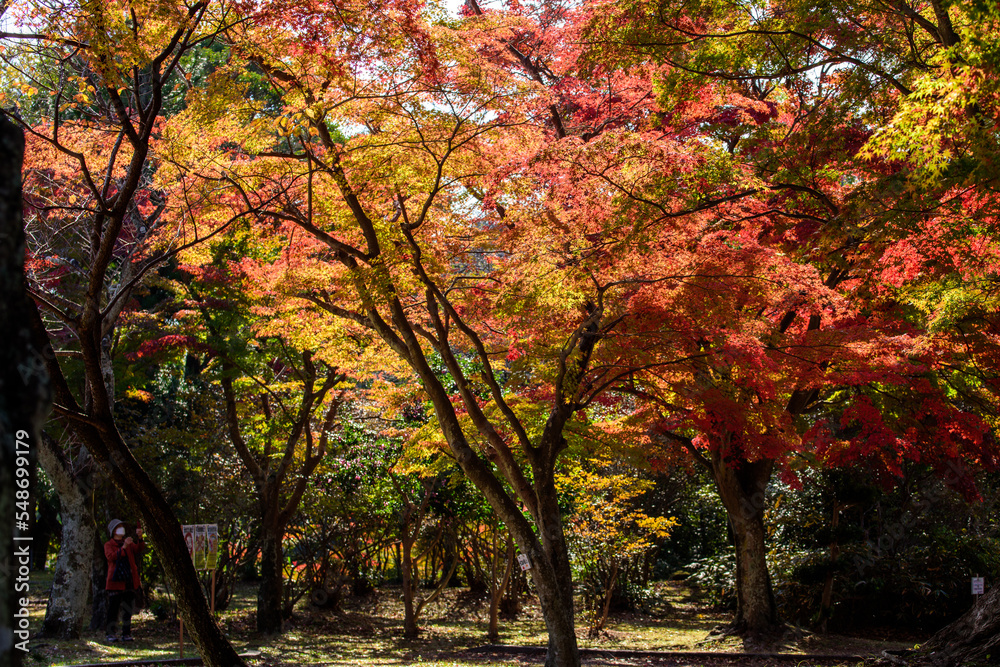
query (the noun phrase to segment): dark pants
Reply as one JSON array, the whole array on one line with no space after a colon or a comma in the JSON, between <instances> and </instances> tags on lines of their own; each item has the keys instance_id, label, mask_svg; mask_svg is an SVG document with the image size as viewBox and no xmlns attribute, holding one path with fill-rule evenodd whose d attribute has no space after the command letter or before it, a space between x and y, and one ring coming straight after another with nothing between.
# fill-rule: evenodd
<instances>
[{"instance_id":1,"label":"dark pants","mask_svg":"<svg viewBox=\"0 0 1000 667\"><path fill-rule=\"evenodd\" d=\"M108 591L107 619L105 628L108 635L114 635L120 611L122 619L122 636L129 635L131 627L131 619L134 608L135 594L133 590L127 590L125 591Z\"/></svg>"}]
</instances>

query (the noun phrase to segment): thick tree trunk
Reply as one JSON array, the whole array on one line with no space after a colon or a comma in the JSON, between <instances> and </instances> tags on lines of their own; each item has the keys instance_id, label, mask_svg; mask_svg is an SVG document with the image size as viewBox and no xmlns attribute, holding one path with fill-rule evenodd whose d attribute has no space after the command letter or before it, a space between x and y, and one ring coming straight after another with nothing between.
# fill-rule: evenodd
<instances>
[{"instance_id":1,"label":"thick tree trunk","mask_svg":"<svg viewBox=\"0 0 1000 667\"><path fill-rule=\"evenodd\" d=\"M283 614L283 569L284 557L282 545L283 528L275 525L265 517L261 530L261 580L258 590L256 627L258 632L265 635L279 634L282 630Z\"/></svg>"},{"instance_id":2,"label":"thick tree trunk","mask_svg":"<svg viewBox=\"0 0 1000 667\"><path fill-rule=\"evenodd\" d=\"M545 663L546 667L578 667L581 663L575 630L572 597L566 594L565 587L554 579L550 580L535 573L533 577L548 632L548 648Z\"/></svg>"},{"instance_id":3,"label":"thick tree trunk","mask_svg":"<svg viewBox=\"0 0 1000 667\"><path fill-rule=\"evenodd\" d=\"M1000 665L1000 586L993 586L965 615L939 631L921 646L918 657L909 663L936 667L955 667L980 664Z\"/></svg>"},{"instance_id":4,"label":"thick tree trunk","mask_svg":"<svg viewBox=\"0 0 1000 667\"><path fill-rule=\"evenodd\" d=\"M61 544L55 567L53 581L40 636L67 639L79 638L83 625L91 579L90 574L96 530L93 517L91 498L78 494L71 502L61 501L62 531Z\"/></svg>"},{"instance_id":5,"label":"thick tree trunk","mask_svg":"<svg viewBox=\"0 0 1000 667\"><path fill-rule=\"evenodd\" d=\"M50 379L45 371L44 356L46 349L34 342L29 316L33 306L27 296L24 272L25 240L22 221L21 168L24 149L24 135L0 113L0 322L6 343L0 351L0 451L0 551L11 567L0 568L0 665L20 665L27 646L27 631L20 630L20 620L15 624L15 615L21 612L20 600L25 594L27 579L21 580L22 565L27 569L30 565L14 554L29 542L14 539L26 537L26 531L19 525L29 520L27 508L30 503L15 496L19 490L17 469L30 469L40 439L41 429L51 406Z\"/></svg>"},{"instance_id":6,"label":"thick tree trunk","mask_svg":"<svg viewBox=\"0 0 1000 667\"><path fill-rule=\"evenodd\" d=\"M39 461L48 476L59 499L62 522L60 547L55 565L53 582L41 631L41 636L68 639L80 637L87 608L87 600L91 585L91 570L97 533L93 513L93 479L89 454L82 449L74 467L58 449L59 445L44 434L38 449Z\"/></svg>"},{"instance_id":7,"label":"thick tree trunk","mask_svg":"<svg viewBox=\"0 0 1000 667\"><path fill-rule=\"evenodd\" d=\"M764 519L765 493L773 467L773 461L766 459L755 461L728 461L716 450L712 455L711 464L715 482L733 530L737 567L736 577L737 599L737 611L732 631L741 634L763 634L773 631L779 627L776 605L766 561L766 552Z\"/></svg>"},{"instance_id":8,"label":"thick tree trunk","mask_svg":"<svg viewBox=\"0 0 1000 667\"><path fill-rule=\"evenodd\" d=\"M564 587L552 578L539 576L536 572L533 576L548 634L548 644L545 667L577 667L581 664L575 630L572 599L567 600Z\"/></svg>"},{"instance_id":9,"label":"thick tree trunk","mask_svg":"<svg viewBox=\"0 0 1000 667\"><path fill-rule=\"evenodd\" d=\"M575 629L574 606L571 570L555 486L550 475L536 477L536 494L539 499L538 510L542 547L548 563L538 564L530 570L538 594L549 637L546 667L575 667L581 664Z\"/></svg>"}]
</instances>

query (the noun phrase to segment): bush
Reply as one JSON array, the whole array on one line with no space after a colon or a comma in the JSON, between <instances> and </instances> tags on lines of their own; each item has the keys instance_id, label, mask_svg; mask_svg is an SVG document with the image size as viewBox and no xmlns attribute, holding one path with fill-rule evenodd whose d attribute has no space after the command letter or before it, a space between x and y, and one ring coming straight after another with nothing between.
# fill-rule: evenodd
<instances>
[{"instance_id":1,"label":"bush","mask_svg":"<svg viewBox=\"0 0 1000 667\"><path fill-rule=\"evenodd\" d=\"M812 471L802 476L803 488L796 490L776 483L773 488L774 505L767 515L772 532L769 565L781 616L798 624L814 624L821 619L821 596L827 577L832 577L832 606L827 628L840 630L877 626L892 626L931 631L958 617L971 606L970 577L976 573L995 580L1000 574L1000 532L990 518L999 506L996 480L986 475L979 479L984 502L970 504L925 469L912 465L896 488L888 492L866 481L858 471ZM832 507L835 499L841 509L837 528L832 527ZM841 556L831 562L831 544L836 541Z\"/></svg>"},{"instance_id":2,"label":"bush","mask_svg":"<svg viewBox=\"0 0 1000 667\"><path fill-rule=\"evenodd\" d=\"M730 547L728 551L694 561L686 568L692 572L686 581L696 586L706 597L707 601L716 606L726 609L735 609L737 605L735 574L736 570L736 560L734 551Z\"/></svg>"}]
</instances>

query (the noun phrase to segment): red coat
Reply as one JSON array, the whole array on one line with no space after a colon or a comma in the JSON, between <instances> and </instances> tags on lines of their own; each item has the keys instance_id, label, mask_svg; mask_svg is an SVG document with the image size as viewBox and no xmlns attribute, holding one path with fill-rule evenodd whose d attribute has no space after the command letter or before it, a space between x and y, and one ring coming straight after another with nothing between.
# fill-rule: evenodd
<instances>
[{"instance_id":1,"label":"red coat","mask_svg":"<svg viewBox=\"0 0 1000 667\"><path fill-rule=\"evenodd\" d=\"M127 557L132 578L133 589L140 589L140 582L135 557L142 552L145 546L144 542L139 540L127 545L111 539L104 546L104 551L108 564L108 568L106 580L106 590L113 591L122 591L126 589L125 581L112 581L113 574L119 557Z\"/></svg>"}]
</instances>

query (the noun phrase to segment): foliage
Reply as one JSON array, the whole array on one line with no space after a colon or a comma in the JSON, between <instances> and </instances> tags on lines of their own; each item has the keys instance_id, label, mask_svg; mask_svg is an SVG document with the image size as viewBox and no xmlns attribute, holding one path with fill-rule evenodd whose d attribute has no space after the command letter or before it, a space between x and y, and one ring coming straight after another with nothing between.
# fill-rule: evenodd
<instances>
[{"instance_id":1,"label":"foliage","mask_svg":"<svg viewBox=\"0 0 1000 667\"><path fill-rule=\"evenodd\" d=\"M833 611L830 624L841 629L869 626L893 626L933 630L961 615L970 605L969 580L974 574L994 578L1000 565L996 557L997 532L985 519L996 502L995 476L983 477L980 485L987 497L973 506L920 465L907 465L904 479L892 493L884 493L868 471L840 470L809 474L801 491L786 487L774 489L781 501L771 511L774 547L771 554L772 572L776 582L776 595L788 618L813 624L819 616L819 593L827 576L833 578ZM837 528L830 527L831 498L838 498L841 515ZM838 542L839 558L831 560L830 543Z\"/></svg>"},{"instance_id":2,"label":"foliage","mask_svg":"<svg viewBox=\"0 0 1000 667\"><path fill-rule=\"evenodd\" d=\"M367 590L400 565L391 545L411 536L430 580L447 554L483 580L511 539L537 563L532 573L548 615L572 608L571 567L597 630L616 596L636 596L656 557L671 571L681 565L720 604L735 600L732 568L763 548L723 554L728 536L745 543L750 482L726 486L726 479L759 471L755 519L766 521L777 599L790 618L814 622L828 612L881 622L892 615L874 600L900 599L895 621L936 622L956 609L927 600L956 599L959 569L975 565L995 577L995 533L981 526L962 534L960 501L924 474L932 471L981 510L992 505L1000 388L997 215L998 11L991 3L776 2L766 5L710 0L465 3L459 18L408 0L146 2L119 0L108 3L22 3L19 34L4 33L1 102L30 134L25 176L31 286L74 387L60 399L64 414L109 390L118 429L181 516L213 516L246 526L251 513L290 530L288 571L300 594ZM896 536L887 526L919 517L933 527ZM247 484L257 485L257 508L242 499Z\"/></svg>"},{"instance_id":3,"label":"foliage","mask_svg":"<svg viewBox=\"0 0 1000 667\"><path fill-rule=\"evenodd\" d=\"M726 609L734 609L736 604L736 568L735 557L733 553L726 552L692 561L688 567L692 572L687 580L705 594L707 600L716 605Z\"/></svg>"},{"instance_id":4,"label":"foliage","mask_svg":"<svg viewBox=\"0 0 1000 667\"><path fill-rule=\"evenodd\" d=\"M650 567L658 545L666 540L677 523L676 519L660 516L649 516L640 507L638 501L654 484L651 480L645 479L627 464L601 457L584 459L579 464L567 467L557 480L572 509L567 518L570 552L574 568L574 576L582 593L583 604L591 618L590 632L595 635L603 628L613 604L615 610L638 608L645 597L644 587L649 583Z\"/></svg>"},{"instance_id":5,"label":"foliage","mask_svg":"<svg viewBox=\"0 0 1000 667\"><path fill-rule=\"evenodd\" d=\"M655 485L650 491L643 504L647 512L654 511L678 517L678 524L672 528L669 539L657 552L655 579L683 578L687 576L697 576L703 567L693 564L727 551L729 546L728 524L726 514L711 480L703 470L686 466L670 467L654 478Z\"/></svg>"},{"instance_id":6,"label":"foliage","mask_svg":"<svg viewBox=\"0 0 1000 667\"><path fill-rule=\"evenodd\" d=\"M347 422L314 477L290 532L291 540L289 551L294 562L306 568L299 573L310 591L323 590L312 601L336 609L344 593L363 594L392 576L384 555L396 538L400 507L389 479L390 471L400 455L398 442L376 436L366 429L363 422Z\"/></svg>"}]
</instances>

